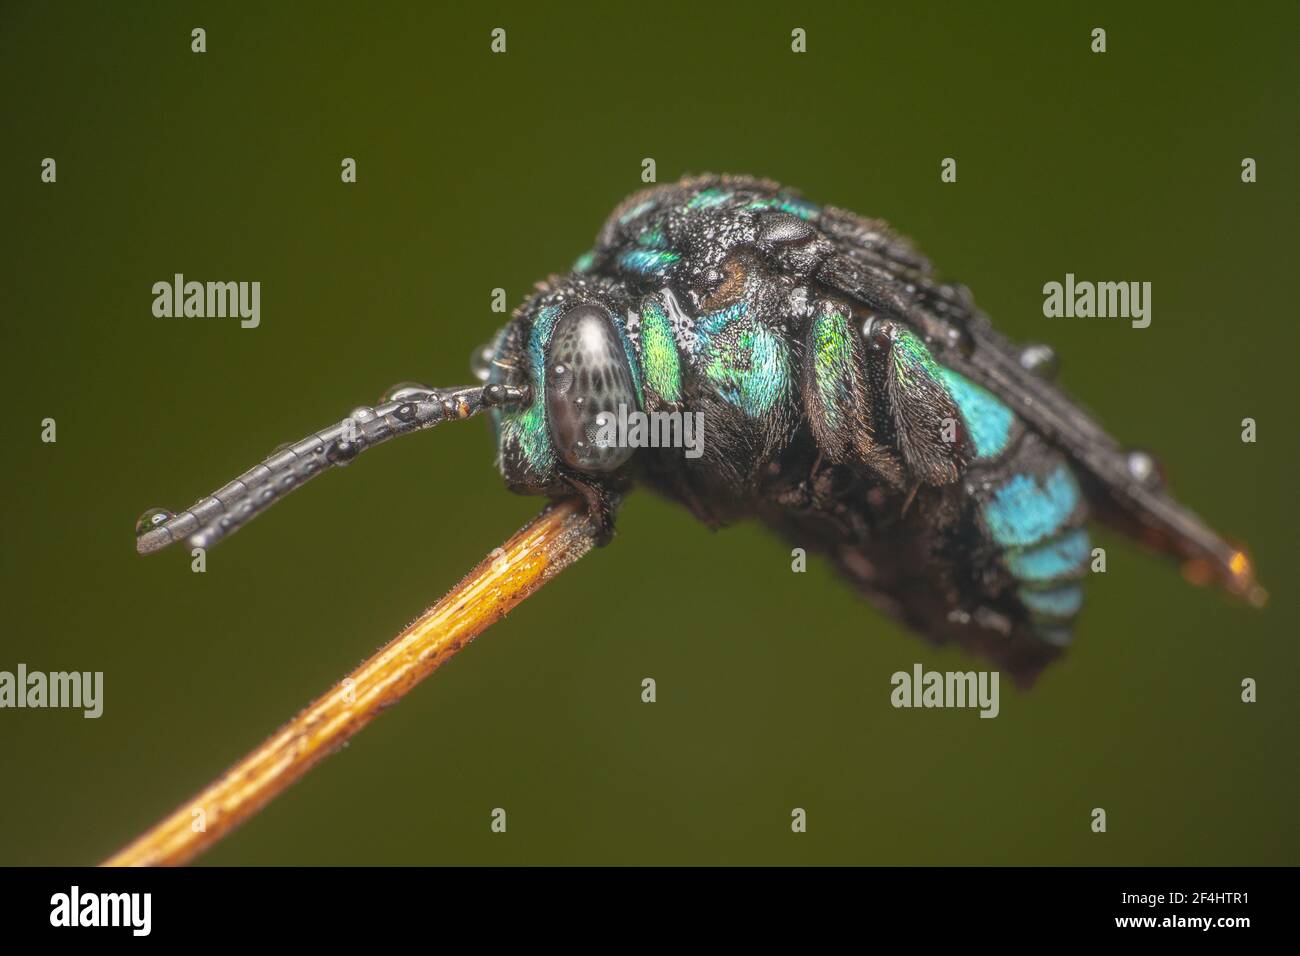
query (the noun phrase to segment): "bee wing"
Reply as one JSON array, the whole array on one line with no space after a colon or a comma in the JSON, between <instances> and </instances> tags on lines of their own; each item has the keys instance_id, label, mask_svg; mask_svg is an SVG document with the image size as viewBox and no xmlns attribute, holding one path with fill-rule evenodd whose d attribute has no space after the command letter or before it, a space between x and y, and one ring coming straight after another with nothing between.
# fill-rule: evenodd
<instances>
[{"instance_id":1,"label":"bee wing","mask_svg":"<svg viewBox=\"0 0 1300 956\"><path fill-rule=\"evenodd\" d=\"M819 280L869 309L890 312L913 326L931 343L939 361L983 386L1009 406L1026 424L1066 453L1079 466L1080 478L1101 519L1129 535L1183 560L1187 575L1195 580L1216 579L1225 589L1259 607L1268 595L1254 579L1252 564L1242 548L1230 544L1161 487L1156 470L1148 458L1125 449L1063 391L1021 364L1020 350L993 329L987 318L974 308L963 288L934 282L925 268L896 268L862 248L844 248L826 260L817 271Z\"/></svg>"},{"instance_id":2,"label":"bee wing","mask_svg":"<svg viewBox=\"0 0 1300 956\"><path fill-rule=\"evenodd\" d=\"M1123 448L1112 436L1057 387L1027 369L1020 361L1020 351L982 320L968 326L975 346L969 355L945 355L944 361L992 391L1029 425L1068 454L1081 468L1081 477L1103 519L1120 530L1186 562L1189 576L1216 578L1227 590L1259 606L1266 600L1266 594L1255 580L1250 560L1242 549L1229 543L1167 492L1149 456Z\"/></svg>"}]
</instances>

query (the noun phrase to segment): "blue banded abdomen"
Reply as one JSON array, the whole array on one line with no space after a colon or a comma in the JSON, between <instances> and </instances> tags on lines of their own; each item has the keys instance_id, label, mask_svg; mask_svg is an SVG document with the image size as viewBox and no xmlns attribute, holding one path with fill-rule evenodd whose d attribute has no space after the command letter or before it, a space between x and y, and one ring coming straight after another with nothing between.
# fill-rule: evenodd
<instances>
[{"instance_id":1,"label":"blue banded abdomen","mask_svg":"<svg viewBox=\"0 0 1300 956\"><path fill-rule=\"evenodd\" d=\"M1007 576L1009 588L1036 636L1057 647L1070 642L1074 620L1083 606L1083 581L1092 552L1086 524L1088 511L1084 495L1066 457L1031 432L1027 432L1011 410L988 391L949 369L942 372L976 446L977 455L966 475L967 491L976 501L976 521Z\"/></svg>"}]
</instances>

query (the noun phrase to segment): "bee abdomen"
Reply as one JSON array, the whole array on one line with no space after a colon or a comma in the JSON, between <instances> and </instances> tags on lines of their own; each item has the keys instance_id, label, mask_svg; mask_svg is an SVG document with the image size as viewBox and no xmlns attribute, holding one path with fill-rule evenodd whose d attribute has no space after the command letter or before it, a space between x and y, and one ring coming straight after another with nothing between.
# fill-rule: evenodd
<instances>
[{"instance_id":1,"label":"bee abdomen","mask_svg":"<svg viewBox=\"0 0 1300 956\"><path fill-rule=\"evenodd\" d=\"M1023 426L1010 408L985 389L950 368L939 366L939 372L948 391L957 405L974 447L975 463L996 461L1015 453L1024 430Z\"/></svg>"},{"instance_id":2,"label":"bee abdomen","mask_svg":"<svg viewBox=\"0 0 1300 956\"><path fill-rule=\"evenodd\" d=\"M1017 445L1013 454L1001 462L973 469L970 486L978 505L978 519L1006 571L1016 600L1033 632L1045 642L1058 646L1070 643L1073 623L1083 605L1083 581L1091 554L1091 544L1085 524L1088 514L1085 497L1066 458L1030 432Z\"/></svg>"},{"instance_id":3,"label":"bee abdomen","mask_svg":"<svg viewBox=\"0 0 1300 956\"><path fill-rule=\"evenodd\" d=\"M1091 550L1091 542L1085 526L1065 530L1033 548L1010 550L1004 553L1004 563L1019 583L1017 594L1029 615L1030 622L1040 637L1049 643L1060 645L1068 644L1072 636L1072 624L1082 607L1084 595L1081 578L1086 574Z\"/></svg>"}]
</instances>

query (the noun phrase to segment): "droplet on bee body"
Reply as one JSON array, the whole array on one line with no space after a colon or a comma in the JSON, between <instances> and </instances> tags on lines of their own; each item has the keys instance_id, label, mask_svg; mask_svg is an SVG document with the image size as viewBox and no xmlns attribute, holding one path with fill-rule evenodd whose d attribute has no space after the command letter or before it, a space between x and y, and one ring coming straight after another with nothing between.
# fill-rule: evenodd
<instances>
[{"instance_id":1,"label":"droplet on bee body","mask_svg":"<svg viewBox=\"0 0 1300 956\"><path fill-rule=\"evenodd\" d=\"M974 337L970 331L963 326L952 325L943 330L943 344L947 347L956 350L966 357L973 355L976 345Z\"/></svg>"},{"instance_id":2,"label":"droplet on bee body","mask_svg":"<svg viewBox=\"0 0 1300 956\"><path fill-rule=\"evenodd\" d=\"M1024 347L1020 352L1019 359L1021 366L1035 376L1049 381L1054 379L1059 369L1059 360L1054 350L1046 344L1032 344Z\"/></svg>"},{"instance_id":3,"label":"droplet on bee body","mask_svg":"<svg viewBox=\"0 0 1300 956\"><path fill-rule=\"evenodd\" d=\"M1157 460L1149 453L1140 449L1131 449L1126 454L1126 464L1129 474L1142 485L1151 488L1162 488L1165 482L1163 472Z\"/></svg>"},{"instance_id":4,"label":"droplet on bee body","mask_svg":"<svg viewBox=\"0 0 1300 956\"><path fill-rule=\"evenodd\" d=\"M172 512L161 508L151 508L142 513L135 524L135 533L138 538L159 527L175 516Z\"/></svg>"}]
</instances>

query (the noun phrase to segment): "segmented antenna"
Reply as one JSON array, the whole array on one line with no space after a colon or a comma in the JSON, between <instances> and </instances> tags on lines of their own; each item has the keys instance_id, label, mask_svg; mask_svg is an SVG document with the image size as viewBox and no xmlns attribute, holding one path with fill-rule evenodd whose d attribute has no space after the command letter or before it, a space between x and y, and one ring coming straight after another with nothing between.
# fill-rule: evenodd
<instances>
[{"instance_id":1,"label":"segmented antenna","mask_svg":"<svg viewBox=\"0 0 1300 956\"><path fill-rule=\"evenodd\" d=\"M362 452L395 436L420 431L451 419L464 420L488 407L524 403L530 398L527 389L496 384L440 389L411 385L393 389L378 406L358 406L342 421L292 444L282 445L259 464L178 515L158 508L146 512L136 526L138 554L150 554L186 537L191 547L210 548L287 494L332 467L347 465Z\"/></svg>"}]
</instances>

